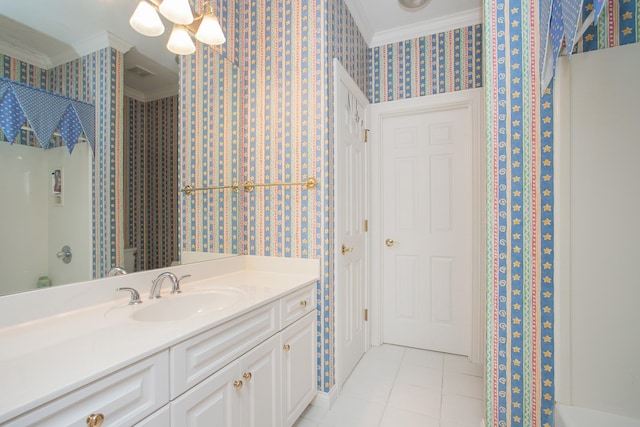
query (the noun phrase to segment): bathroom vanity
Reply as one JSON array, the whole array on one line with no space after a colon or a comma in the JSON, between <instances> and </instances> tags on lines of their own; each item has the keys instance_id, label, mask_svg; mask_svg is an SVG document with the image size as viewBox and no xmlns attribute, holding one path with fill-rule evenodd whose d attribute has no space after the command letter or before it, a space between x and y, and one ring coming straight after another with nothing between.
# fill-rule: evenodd
<instances>
[{"instance_id":1,"label":"bathroom vanity","mask_svg":"<svg viewBox=\"0 0 640 427\"><path fill-rule=\"evenodd\" d=\"M317 384L316 299L320 263L316 260L241 256L104 279L0 298L0 425L5 426L186 426L291 426L316 395ZM171 294L166 282L158 300L148 299L151 282L162 271L172 271L178 276L192 274L181 282L182 293ZM124 286L138 289L143 303L129 306L129 294L114 290Z\"/></svg>"}]
</instances>

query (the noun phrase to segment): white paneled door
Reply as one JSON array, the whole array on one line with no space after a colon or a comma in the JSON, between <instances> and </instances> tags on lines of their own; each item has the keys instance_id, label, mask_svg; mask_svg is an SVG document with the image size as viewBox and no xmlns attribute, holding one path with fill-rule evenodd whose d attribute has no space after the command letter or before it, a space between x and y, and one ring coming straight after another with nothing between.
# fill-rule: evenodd
<instances>
[{"instance_id":1,"label":"white paneled door","mask_svg":"<svg viewBox=\"0 0 640 427\"><path fill-rule=\"evenodd\" d=\"M336 204L335 208L336 222L335 258L336 268L337 346L337 360L338 382L343 382L365 352L368 342L365 312L367 297L367 253L368 249L366 231L368 186L367 188L368 164L367 145L365 141L366 118L368 101L336 59L334 63L336 85L335 90L335 122L336 126L335 149L336 174L335 179Z\"/></svg>"},{"instance_id":2,"label":"white paneled door","mask_svg":"<svg viewBox=\"0 0 640 427\"><path fill-rule=\"evenodd\" d=\"M414 112L397 116L385 116L381 122L382 142L383 235L382 239L383 281L383 342L458 354L469 355L471 350L472 286L472 151L471 115L469 106L459 106L432 111Z\"/></svg>"}]
</instances>

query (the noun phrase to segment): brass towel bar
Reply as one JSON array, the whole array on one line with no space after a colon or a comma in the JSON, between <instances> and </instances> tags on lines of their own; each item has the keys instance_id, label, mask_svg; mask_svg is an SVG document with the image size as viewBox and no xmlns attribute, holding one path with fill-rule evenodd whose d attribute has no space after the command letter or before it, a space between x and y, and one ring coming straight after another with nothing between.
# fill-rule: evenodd
<instances>
[{"instance_id":1,"label":"brass towel bar","mask_svg":"<svg viewBox=\"0 0 640 427\"><path fill-rule=\"evenodd\" d=\"M180 192L184 193L188 195L193 195L196 191L217 190L221 190L231 188L235 192L239 192L239 187L243 187L246 192L251 192L257 187L291 186L303 186L304 189L315 189L317 186L317 179L312 177L300 182L291 182L259 183L255 183L250 180L241 185L234 185L207 187L195 188L190 185L185 186Z\"/></svg>"}]
</instances>

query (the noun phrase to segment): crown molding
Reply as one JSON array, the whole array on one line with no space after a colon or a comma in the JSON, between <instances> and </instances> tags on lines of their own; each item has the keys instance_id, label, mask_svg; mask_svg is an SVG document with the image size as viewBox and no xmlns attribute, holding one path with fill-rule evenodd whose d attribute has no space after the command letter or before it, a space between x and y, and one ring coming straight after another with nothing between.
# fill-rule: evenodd
<instances>
[{"instance_id":1,"label":"crown molding","mask_svg":"<svg viewBox=\"0 0 640 427\"><path fill-rule=\"evenodd\" d=\"M50 58L46 55L36 52L32 52L22 48L17 47L4 41L0 40L0 53L2 54L33 65L43 69L47 69L52 68L52 64Z\"/></svg>"},{"instance_id":2,"label":"crown molding","mask_svg":"<svg viewBox=\"0 0 640 427\"><path fill-rule=\"evenodd\" d=\"M175 85L171 85L148 92L146 92L127 86L124 87L124 96L135 99L141 102L149 102L177 95L179 94L179 87L176 83Z\"/></svg>"},{"instance_id":3,"label":"crown molding","mask_svg":"<svg viewBox=\"0 0 640 427\"><path fill-rule=\"evenodd\" d=\"M79 58L108 47L111 47L123 53L125 53L134 46L107 31L104 32L74 44L71 49L53 57L49 58L52 65L48 68L59 66Z\"/></svg>"},{"instance_id":4,"label":"crown molding","mask_svg":"<svg viewBox=\"0 0 640 427\"><path fill-rule=\"evenodd\" d=\"M389 30L376 32L373 36L369 44L369 48L395 43L445 31L482 23L482 8L477 8L440 18L436 18L405 26Z\"/></svg>"},{"instance_id":5,"label":"crown molding","mask_svg":"<svg viewBox=\"0 0 640 427\"><path fill-rule=\"evenodd\" d=\"M369 21L365 12L361 4L361 2L353 0L344 0L360 32L368 46L371 44L371 41L374 36L373 28Z\"/></svg>"},{"instance_id":6,"label":"crown molding","mask_svg":"<svg viewBox=\"0 0 640 427\"><path fill-rule=\"evenodd\" d=\"M73 45L72 47L56 55L51 56L46 54L32 51L12 45L4 41L0 40L0 53L30 64L47 70L64 64L107 47L111 47L125 53L134 46L109 32L105 32Z\"/></svg>"}]
</instances>

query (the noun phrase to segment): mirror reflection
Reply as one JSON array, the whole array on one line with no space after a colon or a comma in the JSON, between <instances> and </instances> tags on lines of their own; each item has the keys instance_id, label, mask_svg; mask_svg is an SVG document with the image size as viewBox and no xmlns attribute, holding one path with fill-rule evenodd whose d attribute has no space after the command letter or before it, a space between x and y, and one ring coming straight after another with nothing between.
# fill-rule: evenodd
<instances>
[{"instance_id":1,"label":"mirror reflection","mask_svg":"<svg viewBox=\"0 0 640 427\"><path fill-rule=\"evenodd\" d=\"M239 113L239 74L236 64L209 48L199 47L195 55L179 58L165 49L166 37L143 37L129 27L128 19L136 4L123 0L91 6L80 0L62 0L54 5L43 5L35 0L0 5L0 75L68 97L96 104L96 153L81 139L70 154L62 141L61 146L44 150L38 147L31 131L26 129L11 143L0 133L0 176L5 184L0 191L6 207L0 221L0 239L4 244L0 252L0 295L102 277L116 264L129 272L165 267L175 263L204 260L219 252L227 255L238 253L237 220L239 195L232 192L209 192L187 197L178 191L186 185L204 186L237 183L237 132ZM180 73L197 73L204 57L222 93L211 93L211 99L220 99L220 103L207 108L193 104L186 106L178 91ZM97 32L103 35L104 46L86 53L77 48L86 40L99 38ZM204 130L198 123L203 116L213 117ZM64 246L70 247L71 261L65 264ZM202 217L208 211L217 212L214 221ZM192 125L181 130L184 121Z\"/></svg>"}]
</instances>

